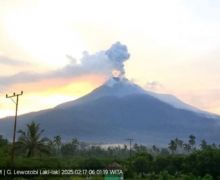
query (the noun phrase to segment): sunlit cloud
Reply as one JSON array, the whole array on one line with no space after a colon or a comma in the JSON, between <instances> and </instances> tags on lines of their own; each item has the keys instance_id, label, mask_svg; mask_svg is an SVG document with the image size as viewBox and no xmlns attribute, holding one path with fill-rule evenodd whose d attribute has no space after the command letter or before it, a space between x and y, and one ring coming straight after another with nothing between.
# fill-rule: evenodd
<instances>
[{"instance_id":1,"label":"sunlit cloud","mask_svg":"<svg viewBox=\"0 0 220 180\"><path fill-rule=\"evenodd\" d=\"M85 52L79 64L73 61L69 64L62 68L57 70L43 73L31 72L20 72L14 75L10 76L0 76L0 84L4 86L8 86L12 84L24 83L28 83L36 81L40 81L44 79L64 78L68 78L86 75L90 75L95 74L104 76L109 77L112 75L112 70L117 70L124 74L124 61L125 61L129 58L129 54L126 46L121 44L122 43L116 42L118 43L113 44L110 48L105 51L101 51L91 55L89 53Z\"/></svg>"},{"instance_id":2,"label":"sunlit cloud","mask_svg":"<svg viewBox=\"0 0 220 180\"><path fill-rule=\"evenodd\" d=\"M10 58L0 54L0 64L4 65L8 65L21 66L30 65L30 63L23 61Z\"/></svg>"},{"instance_id":3,"label":"sunlit cloud","mask_svg":"<svg viewBox=\"0 0 220 180\"><path fill-rule=\"evenodd\" d=\"M145 87L147 90L156 91L160 91L160 90L164 89L164 87L160 82L156 81L150 81L146 83Z\"/></svg>"}]
</instances>

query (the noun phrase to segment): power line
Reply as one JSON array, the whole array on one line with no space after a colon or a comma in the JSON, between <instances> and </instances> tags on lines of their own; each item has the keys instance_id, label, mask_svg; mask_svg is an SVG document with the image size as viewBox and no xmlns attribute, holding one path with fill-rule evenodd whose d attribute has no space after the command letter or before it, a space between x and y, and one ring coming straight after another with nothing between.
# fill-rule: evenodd
<instances>
[{"instance_id":1,"label":"power line","mask_svg":"<svg viewBox=\"0 0 220 180\"><path fill-rule=\"evenodd\" d=\"M20 94L13 93L13 95L9 96L10 95L6 94L6 98L10 98L16 105L15 115L14 126L13 137L13 141L11 155L11 162L13 167L14 163L14 158L15 144L16 134L17 118L18 106L19 100L19 96L23 95L23 91L22 90ZM16 100L13 99L13 97L16 97Z\"/></svg>"}]
</instances>

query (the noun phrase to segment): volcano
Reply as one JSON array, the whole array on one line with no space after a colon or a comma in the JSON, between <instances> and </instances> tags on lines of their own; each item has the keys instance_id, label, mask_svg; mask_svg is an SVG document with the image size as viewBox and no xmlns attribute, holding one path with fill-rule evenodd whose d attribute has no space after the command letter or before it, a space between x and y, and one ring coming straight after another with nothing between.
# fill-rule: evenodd
<instances>
[{"instance_id":1,"label":"volcano","mask_svg":"<svg viewBox=\"0 0 220 180\"><path fill-rule=\"evenodd\" d=\"M104 84L86 95L76 100L64 103L59 105L54 108L26 114L19 117L18 125L18 129L23 129L26 124L32 121L38 122L45 131L45 136L52 137L59 135L65 140L69 140L75 137L84 141L108 143L124 143L125 139L129 137L134 138L137 142L147 144L155 144L159 145L166 144L173 138L187 139L190 134L195 135L198 140L205 139L209 142L220 143L220 116L206 112L191 106L183 102L174 96L166 94L159 94L145 90L125 78L117 77L113 77ZM8 117L0 120L0 133L7 137L11 137L13 122L13 117Z\"/></svg>"}]
</instances>

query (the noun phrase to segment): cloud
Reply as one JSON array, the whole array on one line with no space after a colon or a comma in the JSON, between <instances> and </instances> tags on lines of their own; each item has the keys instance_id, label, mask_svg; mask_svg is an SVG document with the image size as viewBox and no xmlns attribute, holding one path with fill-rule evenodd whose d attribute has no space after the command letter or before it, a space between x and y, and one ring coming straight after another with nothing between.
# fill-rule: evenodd
<instances>
[{"instance_id":1,"label":"cloud","mask_svg":"<svg viewBox=\"0 0 220 180\"><path fill-rule=\"evenodd\" d=\"M20 83L26 83L39 81L44 79L59 78L77 77L78 76L90 74L104 75L104 76L109 77L113 74L112 73L113 70L117 70L121 72L121 74L125 74L124 66L124 62L128 59L130 55L129 54L126 46L121 44L120 42L116 42L116 43L112 45L109 49L102 51L96 53L91 55L87 52L83 52L83 56L81 59L79 64L75 59L68 55L67 56L71 61L71 63L66 66L62 68L57 70L44 73L22 72L16 74L11 76L0 76L0 84L6 86L13 84Z\"/></svg>"},{"instance_id":2,"label":"cloud","mask_svg":"<svg viewBox=\"0 0 220 180\"><path fill-rule=\"evenodd\" d=\"M10 58L0 54L0 64L7 65L17 65L21 66L23 65L27 65L30 63L27 62L14 59Z\"/></svg>"},{"instance_id":3,"label":"cloud","mask_svg":"<svg viewBox=\"0 0 220 180\"><path fill-rule=\"evenodd\" d=\"M146 89L155 91L163 89L163 85L157 81L150 81L146 83L145 87Z\"/></svg>"}]
</instances>

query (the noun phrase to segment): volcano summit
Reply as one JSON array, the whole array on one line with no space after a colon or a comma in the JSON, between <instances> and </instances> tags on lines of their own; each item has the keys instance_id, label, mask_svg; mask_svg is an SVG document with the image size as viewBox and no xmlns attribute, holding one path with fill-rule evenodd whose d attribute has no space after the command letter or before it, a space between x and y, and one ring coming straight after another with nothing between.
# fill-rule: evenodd
<instances>
[{"instance_id":1,"label":"volcano summit","mask_svg":"<svg viewBox=\"0 0 220 180\"><path fill-rule=\"evenodd\" d=\"M183 139L187 138L190 134L194 134L198 140L205 139L210 142L214 142L219 143L220 131L220 117L200 110L184 103L172 95L160 94L146 91L137 85L122 77L113 77L104 84L86 95L74 101L67 102L59 105L54 108L37 112L26 114L19 117L18 125L18 129L24 128L25 124L34 121L40 124L45 131L45 136L52 137L58 135L67 140L75 137L81 140L88 141L108 143L124 143L124 139L128 137L133 137L139 142L146 144L166 144L169 140L177 137ZM9 117L4 119L0 120L0 132L7 137L11 136L13 124L13 118Z\"/></svg>"}]
</instances>

